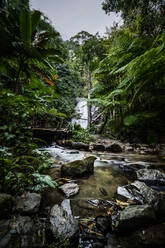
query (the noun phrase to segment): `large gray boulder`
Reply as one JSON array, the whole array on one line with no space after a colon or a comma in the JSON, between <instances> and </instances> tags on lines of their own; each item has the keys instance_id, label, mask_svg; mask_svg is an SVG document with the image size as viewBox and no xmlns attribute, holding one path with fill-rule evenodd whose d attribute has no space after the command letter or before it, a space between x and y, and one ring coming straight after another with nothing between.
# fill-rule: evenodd
<instances>
[{"instance_id":1,"label":"large gray boulder","mask_svg":"<svg viewBox=\"0 0 165 248\"><path fill-rule=\"evenodd\" d=\"M156 219L155 213L152 207L146 204L144 205L134 205L126 207L122 212L121 210L119 221L119 225L118 227L119 231L131 231L137 229L137 228L147 226L154 223Z\"/></svg>"},{"instance_id":2,"label":"large gray boulder","mask_svg":"<svg viewBox=\"0 0 165 248\"><path fill-rule=\"evenodd\" d=\"M59 187L59 188L66 196L68 199L71 195L72 196L78 193L79 191L79 186L75 183L67 183Z\"/></svg>"},{"instance_id":3,"label":"large gray boulder","mask_svg":"<svg viewBox=\"0 0 165 248\"><path fill-rule=\"evenodd\" d=\"M95 156L92 156L88 157L83 160L78 160L71 162L67 164L63 164L61 168L61 176L64 177L74 177L86 175L93 174L94 168L94 162L96 159L96 157Z\"/></svg>"},{"instance_id":4,"label":"large gray boulder","mask_svg":"<svg viewBox=\"0 0 165 248\"><path fill-rule=\"evenodd\" d=\"M21 196L16 198L16 201L15 210L21 213L28 214L30 214L38 212L40 205L41 199L41 195L36 193L26 193Z\"/></svg>"},{"instance_id":5,"label":"large gray boulder","mask_svg":"<svg viewBox=\"0 0 165 248\"><path fill-rule=\"evenodd\" d=\"M3 193L0 193L0 217L5 217L7 214L7 216L11 213L13 205L13 197L11 195Z\"/></svg>"},{"instance_id":6,"label":"large gray boulder","mask_svg":"<svg viewBox=\"0 0 165 248\"><path fill-rule=\"evenodd\" d=\"M155 185L164 186L165 184L165 173L160 172L159 170L151 169L141 169L136 172L137 176L137 179L140 181L142 181L149 185Z\"/></svg>"},{"instance_id":7,"label":"large gray boulder","mask_svg":"<svg viewBox=\"0 0 165 248\"><path fill-rule=\"evenodd\" d=\"M62 206L64 205L60 206L56 204L56 205L53 206L50 212L50 227L52 232L55 238L58 235L63 239L69 238L73 236L78 230L78 221L74 218L72 214L70 214L70 210L65 210L67 209Z\"/></svg>"},{"instance_id":8,"label":"large gray boulder","mask_svg":"<svg viewBox=\"0 0 165 248\"><path fill-rule=\"evenodd\" d=\"M137 204L148 204L152 206L153 206L158 218L165 218L165 194L161 192L159 192L147 186L144 182L136 181L132 183L124 186L119 186L117 189L117 194L120 196L124 197L124 199L129 199L133 202Z\"/></svg>"}]
</instances>

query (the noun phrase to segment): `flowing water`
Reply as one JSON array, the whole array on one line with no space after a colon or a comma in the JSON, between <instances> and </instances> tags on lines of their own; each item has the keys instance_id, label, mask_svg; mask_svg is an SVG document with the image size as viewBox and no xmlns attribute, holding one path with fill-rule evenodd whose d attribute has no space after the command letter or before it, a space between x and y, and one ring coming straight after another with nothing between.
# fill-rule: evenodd
<instances>
[{"instance_id":1,"label":"flowing water","mask_svg":"<svg viewBox=\"0 0 165 248\"><path fill-rule=\"evenodd\" d=\"M72 210L74 215L83 217L88 216L95 216L99 214L107 211L107 208L102 207L98 208L90 203L91 200L95 200L112 201L115 197L117 187L128 184L133 180L132 176L124 173L122 168L130 162L143 162L153 164L158 168L160 167L165 168L164 161L160 161L159 157L149 155L127 154L120 154L87 152L66 149L55 145L48 148L43 148L50 153L54 159L54 168L50 169L49 173L52 177L54 179L61 177L60 172L60 168L62 163L66 163L72 161L82 159L89 156L93 155L97 157L94 164L94 174L87 177L77 179L76 181L78 184L80 189L78 194L71 197ZM59 191L55 190L51 190L49 193L48 191L46 196L46 201L49 205L51 204L60 203L65 197Z\"/></svg>"}]
</instances>

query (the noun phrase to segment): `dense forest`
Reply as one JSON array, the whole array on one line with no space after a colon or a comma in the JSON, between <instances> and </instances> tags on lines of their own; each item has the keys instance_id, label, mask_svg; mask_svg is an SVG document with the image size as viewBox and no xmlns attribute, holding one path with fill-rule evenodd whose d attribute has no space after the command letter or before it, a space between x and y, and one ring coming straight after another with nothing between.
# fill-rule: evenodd
<instances>
[{"instance_id":1,"label":"dense forest","mask_svg":"<svg viewBox=\"0 0 165 248\"><path fill-rule=\"evenodd\" d=\"M65 127L73 131L76 138L88 140L88 132L71 127L70 120L74 115L75 99L80 96L87 97L89 103L88 110L89 132L101 133L107 136L134 142L157 143L164 141L164 111L165 94L164 79L165 50L164 19L164 1L103 1L102 7L108 15L111 11L120 12L125 23L119 28L117 24L107 32L106 36L102 38L97 34L93 35L83 30L66 42L62 40L59 33L53 27L48 18L38 11L30 10L28 1L11 1L1 1L1 26L0 30L1 34L0 46L1 52L0 68L1 72L0 79L1 95L0 99L1 123L0 141L1 145L1 174L7 183L14 184L13 180L21 180L22 174L18 178L14 176L14 170L22 164L27 165L25 169L30 173L32 162L37 167L39 162L34 154L35 143L27 127ZM99 107L99 111L97 121L91 121L91 107L92 103Z\"/></svg>"},{"instance_id":2,"label":"dense forest","mask_svg":"<svg viewBox=\"0 0 165 248\"><path fill-rule=\"evenodd\" d=\"M47 154L40 154L37 149L39 144L45 145L47 144L33 136L32 128L47 128L64 129L67 133L71 133L71 140L89 143L93 134L100 134L106 137L124 142L152 144L153 145L165 143L165 17L165 0L104 0L100 6L107 16L112 12L119 13L124 22L120 27L117 23L105 33L104 37L100 37L99 33L91 34L84 30L64 42L59 32L53 26L48 18L40 11L31 9L29 0L0 0L0 117L0 190L7 193L19 194L28 189L32 189L37 185L47 185L53 187L58 186L51 178L40 174L44 169L50 166L50 159ZM78 97L86 98L88 103L88 129L84 130L80 126L72 124L71 119L78 116L75 111L76 101ZM92 106L97 106L97 117L92 119L91 110Z\"/></svg>"}]
</instances>

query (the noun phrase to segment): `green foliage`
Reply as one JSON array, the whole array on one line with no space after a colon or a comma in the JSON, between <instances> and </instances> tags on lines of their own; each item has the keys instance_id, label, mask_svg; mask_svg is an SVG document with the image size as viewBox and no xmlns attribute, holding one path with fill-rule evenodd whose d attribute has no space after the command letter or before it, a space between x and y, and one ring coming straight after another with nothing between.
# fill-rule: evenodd
<instances>
[{"instance_id":1,"label":"green foliage","mask_svg":"<svg viewBox=\"0 0 165 248\"><path fill-rule=\"evenodd\" d=\"M34 177L34 185L31 189L35 191L40 191L44 189L46 187L56 188L59 185L54 181L52 180L50 176L46 175L42 175L37 173L35 173L31 175Z\"/></svg>"},{"instance_id":2,"label":"green foliage","mask_svg":"<svg viewBox=\"0 0 165 248\"><path fill-rule=\"evenodd\" d=\"M88 129L84 129L79 126L81 125L73 124L75 125L70 124L68 127L68 132L71 132L72 136L72 140L76 142L82 142L88 144L89 144L92 138Z\"/></svg>"}]
</instances>

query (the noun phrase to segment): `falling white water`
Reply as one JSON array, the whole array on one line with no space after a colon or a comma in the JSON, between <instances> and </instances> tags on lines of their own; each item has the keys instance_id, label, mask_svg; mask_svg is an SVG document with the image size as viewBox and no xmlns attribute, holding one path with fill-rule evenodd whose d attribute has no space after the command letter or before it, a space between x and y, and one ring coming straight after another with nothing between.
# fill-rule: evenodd
<instances>
[{"instance_id":1,"label":"falling white water","mask_svg":"<svg viewBox=\"0 0 165 248\"><path fill-rule=\"evenodd\" d=\"M88 113L87 102L85 98L77 98L76 113L79 114L80 118L79 119L73 118L72 120L72 124L76 124L75 123L80 125L82 128L87 129L88 125Z\"/></svg>"}]
</instances>

